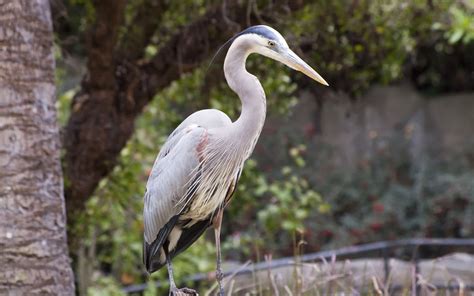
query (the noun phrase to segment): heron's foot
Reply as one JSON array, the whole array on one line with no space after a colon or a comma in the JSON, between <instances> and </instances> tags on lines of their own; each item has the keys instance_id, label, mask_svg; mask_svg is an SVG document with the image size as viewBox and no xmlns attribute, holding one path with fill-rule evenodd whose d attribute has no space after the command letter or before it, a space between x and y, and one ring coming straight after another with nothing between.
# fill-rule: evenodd
<instances>
[{"instance_id":1,"label":"heron's foot","mask_svg":"<svg viewBox=\"0 0 474 296\"><path fill-rule=\"evenodd\" d=\"M221 284L219 284L219 290L217 294L219 296L224 296L224 292L223 288Z\"/></svg>"},{"instance_id":2,"label":"heron's foot","mask_svg":"<svg viewBox=\"0 0 474 296\"><path fill-rule=\"evenodd\" d=\"M172 296L186 296L190 295L195 296L199 296L199 295L195 290L188 288L180 288L182 289L175 288L171 288L170 291L169 295Z\"/></svg>"},{"instance_id":3,"label":"heron's foot","mask_svg":"<svg viewBox=\"0 0 474 296\"><path fill-rule=\"evenodd\" d=\"M224 290L222 284L222 278L218 277L218 291L216 295L220 296L224 296L225 294L224 295Z\"/></svg>"},{"instance_id":4,"label":"heron's foot","mask_svg":"<svg viewBox=\"0 0 474 296\"><path fill-rule=\"evenodd\" d=\"M220 264L219 262L216 271L216 278L218 285L218 291L216 295L221 296L225 296L224 291L222 283L222 281L224 277L224 275L221 269Z\"/></svg>"}]
</instances>

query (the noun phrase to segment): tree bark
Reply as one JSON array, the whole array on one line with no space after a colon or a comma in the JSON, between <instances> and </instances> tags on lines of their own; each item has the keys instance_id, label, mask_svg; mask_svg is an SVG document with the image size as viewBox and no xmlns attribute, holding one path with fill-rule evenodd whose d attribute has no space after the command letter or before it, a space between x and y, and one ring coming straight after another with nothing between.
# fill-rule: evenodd
<instances>
[{"instance_id":1,"label":"tree bark","mask_svg":"<svg viewBox=\"0 0 474 296\"><path fill-rule=\"evenodd\" d=\"M60 145L55 104L55 92L53 44L49 0L0 0L0 247L0 295L32 295L36 294L59 295L74 295L74 282L68 254L65 227L65 211L63 195L63 184L60 160Z\"/></svg>"}]
</instances>

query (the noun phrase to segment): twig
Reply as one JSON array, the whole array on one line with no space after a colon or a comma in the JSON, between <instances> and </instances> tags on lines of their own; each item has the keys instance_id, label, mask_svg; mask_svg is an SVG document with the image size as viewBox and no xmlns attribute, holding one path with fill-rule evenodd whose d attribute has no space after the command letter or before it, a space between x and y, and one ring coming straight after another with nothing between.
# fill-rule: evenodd
<instances>
[{"instance_id":1,"label":"twig","mask_svg":"<svg viewBox=\"0 0 474 296\"><path fill-rule=\"evenodd\" d=\"M233 280L233 279L239 272L247 267L251 262L251 260L248 260L232 273L229 277L229 278L224 285L224 289L226 287L228 282L232 280Z\"/></svg>"},{"instance_id":2,"label":"twig","mask_svg":"<svg viewBox=\"0 0 474 296\"><path fill-rule=\"evenodd\" d=\"M287 285L285 285L284 288L286 292L287 292L289 296L293 296L293 294Z\"/></svg>"},{"instance_id":3,"label":"twig","mask_svg":"<svg viewBox=\"0 0 474 296\"><path fill-rule=\"evenodd\" d=\"M274 292L274 294L275 296L279 296L279 292L276 285L275 280L270 267L268 269L268 275L270 283ZM266 255L265 256L265 261L268 263L270 263L269 266L271 265L272 255L270 254Z\"/></svg>"},{"instance_id":4,"label":"twig","mask_svg":"<svg viewBox=\"0 0 474 296\"><path fill-rule=\"evenodd\" d=\"M383 295L383 293L379 287L377 280L375 276L372 276L372 282L375 290L378 294L379 295Z\"/></svg>"}]
</instances>

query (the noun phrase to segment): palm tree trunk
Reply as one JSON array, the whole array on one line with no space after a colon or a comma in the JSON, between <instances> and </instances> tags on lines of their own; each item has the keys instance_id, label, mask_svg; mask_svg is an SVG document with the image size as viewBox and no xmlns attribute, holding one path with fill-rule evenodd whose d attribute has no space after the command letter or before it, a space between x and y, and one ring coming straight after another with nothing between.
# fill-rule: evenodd
<instances>
[{"instance_id":1,"label":"palm tree trunk","mask_svg":"<svg viewBox=\"0 0 474 296\"><path fill-rule=\"evenodd\" d=\"M59 295L74 295L74 282L68 254L65 227L65 214L62 173L60 163L60 145L55 104L55 94L53 40L49 0L0 0L0 295L29 295L36 294Z\"/></svg>"}]
</instances>

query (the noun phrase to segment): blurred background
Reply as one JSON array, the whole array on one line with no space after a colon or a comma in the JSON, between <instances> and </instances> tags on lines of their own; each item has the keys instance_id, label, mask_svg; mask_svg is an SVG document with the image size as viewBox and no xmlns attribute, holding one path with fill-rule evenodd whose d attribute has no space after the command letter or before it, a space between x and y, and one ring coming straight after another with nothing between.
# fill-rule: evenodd
<instances>
[{"instance_id":1,"label":"blurred background","mask_svg":"<svg viewBox=\"0 0 474 296\"><path fill-rule=\"evenodd\" d=\"M474 2L470 0L400 0L378 1L358 0L322 1L203 1L135 0L124 1L54 0L52 4L57 64L58 105L64 143L65 186L68 210L70 248L79 292L84 295L120 295L123 286L148 282L147 292L157 293L142 267L142 209L145 184L155 158L167 136L186 116L199 109L218 108L234 119L239 115L240 102L224 81L222 67L225 50L208 66L219 47L234 34L251 25L267 24L281 32L293 49L329 82L330 87L324 87L277 63L260 56L251 56L246 66L261 80L267 95L268 117L254 154L246 164L235 198L224 215L223 252L226 262L264 261L266 253L276 258L378 241L417 237L473 238L474 229ZM208 233L175 260L175 276L179 279L196 273L213 271L215 264L213 238ZM453 248L428 248L419 252L422 258L438 257L457 250ZM167 280L166 269L150 276L152 281Z\"/></svg>"}]
</instances>

